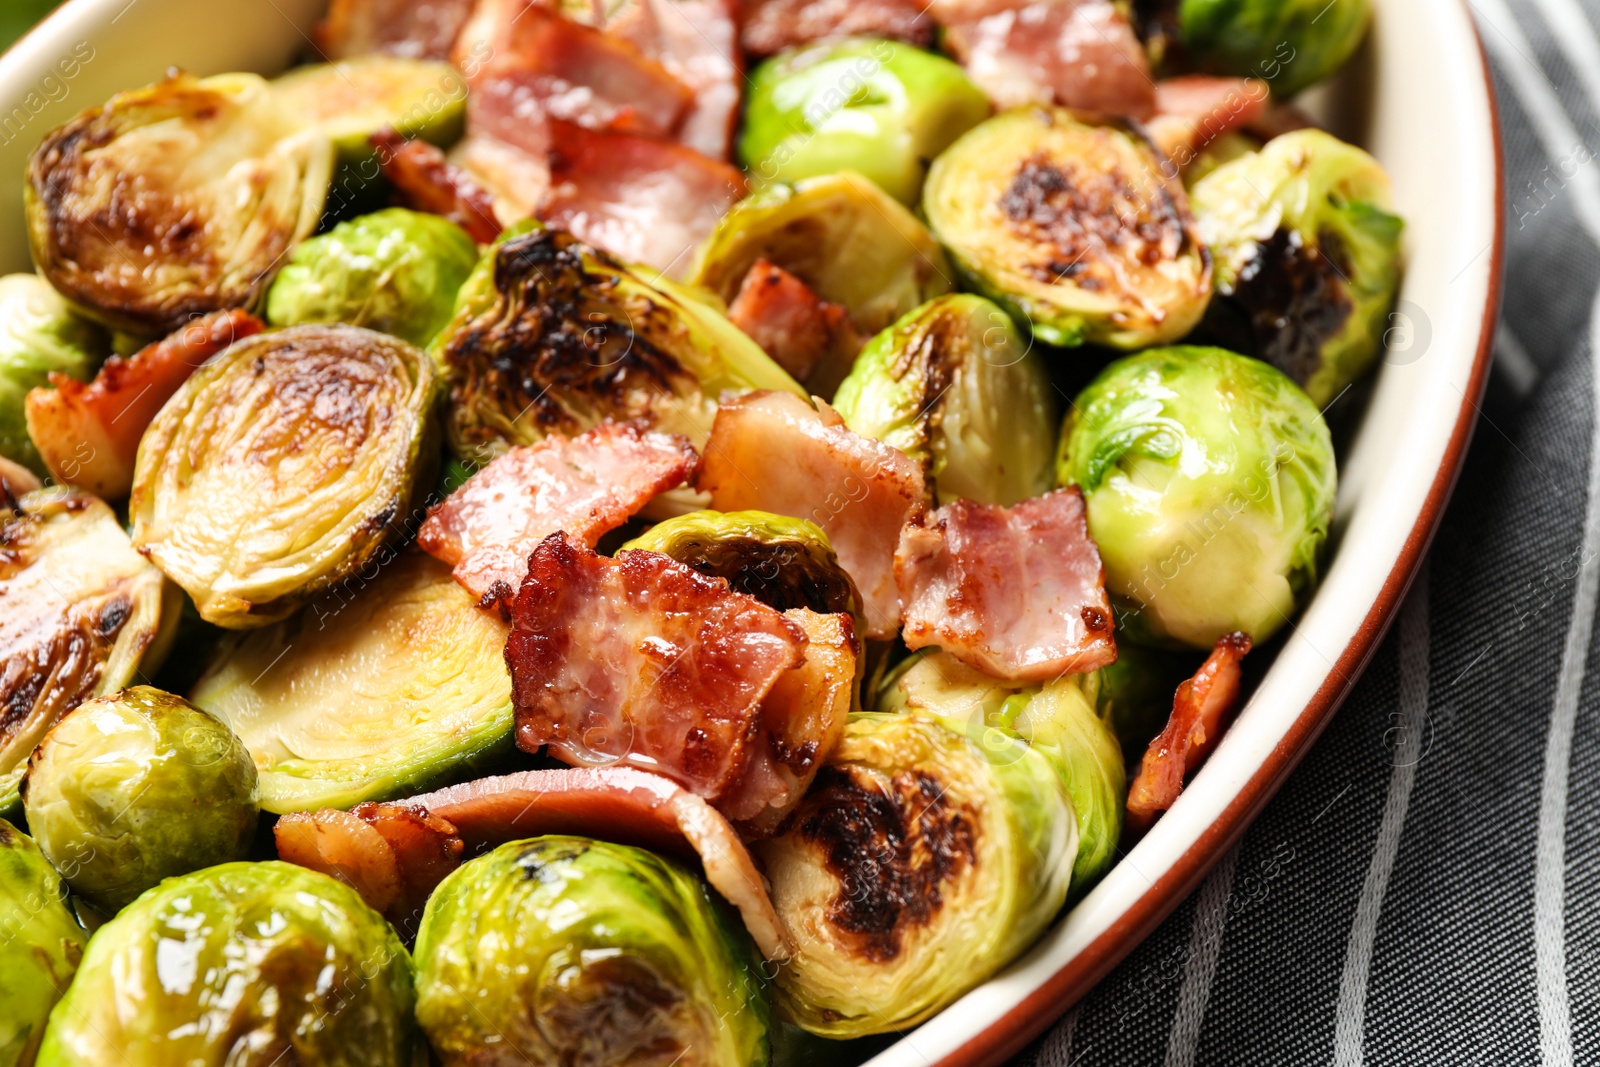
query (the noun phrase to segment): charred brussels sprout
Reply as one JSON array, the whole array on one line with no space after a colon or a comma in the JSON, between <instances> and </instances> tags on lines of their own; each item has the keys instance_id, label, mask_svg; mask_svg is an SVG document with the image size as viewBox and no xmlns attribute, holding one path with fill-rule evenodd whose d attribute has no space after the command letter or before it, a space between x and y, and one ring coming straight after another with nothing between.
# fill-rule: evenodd
<instances>
[{"instance_id":1,"label":"charred brussels sprout","mask_svg":"<svg viewBox=\"0 0 1600 1067\"><path fill-rule=\"evenodd\" d=\"M411 960L393 929L350 888L324 874L276 861L226 864L167 881L139 898L94 934L72 986L52 1014L38 1059L39 1067L222 1065L314 1064L323 1067L412 1067L417 1049Z\"/></svg>"},{"instance_id":2,"label":"charred brussels sprout","mask_svg":"<svg viewBox=\"0 0 1600 1067\"><path fill-rule=\"evenodd\" d=\"M433 423L436 372L425 353L395 338L357 327L307 325L256 335L234 344L196 371L162 409L141 440L129 508L135 546L189 593L204 620L228 628L253 628L285 618L319 593L365 567L408 512L415 488L431 486L437 447Z\"/></svg>"},{"instance_id":3,"label":"charred brussels sprout","mask_svg":"<svg viewBox=\"0 0 1600 1067\"><path fill-rule=\"evenodd\" d=\"M1179 35L1192 59L1211 72L1266 79L1275 95L1286 98L1335 72L1351 56L1362 40L1370 20L1371 0L1181 0L1179 7Z\"/></svg>"},{"instance_id":4,"label":"charred brussels sprout","mask_svg":"<svg viewBox=\"0 0 1600 1067\"><path fill-rule=\"evenodd\" d=\"M363 162L374 154L368 137L389 126L407 140L419 138L446 148L462 135L468 89L465 78L448 63L371 53L333 63L302 66L274 80L270 87L289 120L331 138L342 162Z\"/></svg>"},{"instance_id":5,"label":"charred brussels sprout","mask_svg":"<svg viewBox=\"0 0 1600 1067\"><path fill-rule=\"evenodd\" d=\"M64 296L110 326L146 336L172 332L198 313L254 305L284 254L316 227L331 176L332 152L325 135L295 134L266 81L252 74L228 74L201 80L181 73L147 88L122 93L47 134L28 161L25 203L32 254L41 272Z\"/></svg>"},{"instance_id":6,"label":"charred brussels sprout","mask_svg":"<svg viewBox=\"0 0 1600 1067\"><path fill-rule=\"evenodd\" d=\"M1330 433L1318 409L1294 383L1266 363L1215 348L1179 347L1148 351L1110 365L1079 395L1064 423L1058 471L1060 484L1082 487L1090 529L1104 563L1109 591L1124 602L1118 629L1136 639L1170 641L1208 650L1223 634L1242 630L1259 643L1285 623L1314 584L1335 501L1336 471Z\"/></svg>"},{"instance_id":7,"label":"charred brussels sprout","mask_svg":"<svg viewBox=\"0 0 1600 1067\"><path fill-rule=\"evenodd\" d=\"M1154 149L1141 135L1119 125L1086 123L1065 110L1031 107L1002 113L968 132L933 163L923 194L923 211L931 227L975 289L995 299L1048 344L1072 346L1090 342L1127 350L1174 341L1188 333L1203 315L1212 287L1210 260L1196 234L1186 195L1176 176L1165 173Z\"/></svg>"},{"instance_id":8,"label":"charred brussels sprout","mask_svg":"<svg viewBox=\"0 0 1600 1067\"><path fill-rule=\"evenodd\" d=\"M838 1038L905 1029L929 1018L1009 962L1040 934L1065 901L1078 837L1071 804L1050 762L1005 730L907 715L862 714L853 716L843 738L782 835L756 845L773 886L773 902L798 950L777 977L777 1006L784 1017L813 1033Z\"/></svg>"},{"instance_id":9,"label":"charred brussels sprout","mask_svg":"<svg viewBox=\"0 0 1600 1067\"><path fill-rule=\"evenodd\" d=\"M1380 352L1399 281L1403 222L1391 212L1390 180L1379 163L1367 153L1316 129L1280 135L1258 152L1223 165L1196 184L1192 193L1200 230L1215 255L1217 294L1205 327L1222 342L1273 364L1300 384L1317 405L1326 405L1372 364Z\"/></svg>"},{"instance_id":10,"label":"charred brussels sprout","mask_svg":"<svg viewBox=\"0 0 1600 1067\"><path fill-rule=\"evenodd\" d=\"M29 1067L33 1062L51 1009L66 990L82 958L86 935L73 917L61 879L32 840L0 818L0 1067Z\"/></svg>"},{"instance_id":11,"label":"charred brussels sprout","mask_svg":"<svg viewBox=\"0 0 1600 1067\"><path fill-rule=\"evenodd\" d=\"M940 504L963 498L989 504L1010 505L1051 490L1057 419L1052 388L1041 359L1018 333L1006 313L986 299L971 295L946 295L910 313L867 344L833 402L851 430L894 446L921 464L928 489Z\"/></svg>"},{"instance_id":12,"label":"charred brussels sprout","mask_svg":"<svg viewBox=\"0 0 1600 1067\"><path fill-rule=\"evenodd\" d=\"M905 44L875 37L811 45L781 53L760 64L751 74L743 130L738 148L743 163L759 181L790 181L851 170L868 177L901 202L915 206L929 162L959 136L991 114L988 98L954 61Z\"/></svg>"},{"instance_id":13,"label":"charred brussels sprout","mask_svg":"<svg viewBox=\"0 0 1600 1067\"><path fill-rule=\"evenodd\" d=\"M463 229L441 216L391 208L338 224L330 231L299 244L275 280L267 297L266 318L274 326L344 323L392 334L416 345L425 345L450 318L455 296L478 259L477 245Z\"/></svg>"},{"instance_id":14,"label":"charred brussels sprout","mask_svg":"<svg viewBox=\"0 0 1600 1067\"><path fill-rule=\"evenodd\" d=\"M78 316L47 282L35 275L16 274L0 277L0 454L42 475L47 470L26 429L25 400L30 389L47 385L53 372L86 382L109 351L109 340L98 326Z\"/></svg>"},{"instance_id":15,"label":"charred brussels sprout","mask_svg":"<svg viewBox=\"0 0 1600 1067\"><path fill-rule=\"evenodd\" d=\"M28 823L43 851L76 892L107 912L116 911L165 878L246 857L257 823L256 771L245 748L223 723L176 696L144 685L81 704L56 725L35 750L21 789Z\"/></svg>"},{"instance_id":16,"label":"charred brussels sprout","mask_svg":"<svg viewBox=\"0 0 1600 1067\"><path fill-rule=\"evenodd\" d=\"M705 442L720 394L763 388L800 392L799 386L716 308L660 276L650 280L562 231L535 228L506 234L480 262L458 295L453 317L430 346L449 383L447 433L451 449L462 458L482 463L513 446L529 444L553 433L575 435L607 419L641 419L662 430L683 433L698 445Z\"/></svg>"},{"instance_id":17,"label":"charred brussels sprout","mask_svg":"<svg viewBox=\"0 0 1600 1067\"><path fill-rule=\"evenodd\" d=\"M702 883L676 864L636 848L571 837L543 837L507 844L462 866L441 883L428 902L418 935L417 1018L445 1067L503 1061L497 1049L514 1048L518 1064L613 1064L624 1067L674 1063L686 1067L762 1067L769 1062L768 1011L753 944Z\"/></svg>"}]
</instances>

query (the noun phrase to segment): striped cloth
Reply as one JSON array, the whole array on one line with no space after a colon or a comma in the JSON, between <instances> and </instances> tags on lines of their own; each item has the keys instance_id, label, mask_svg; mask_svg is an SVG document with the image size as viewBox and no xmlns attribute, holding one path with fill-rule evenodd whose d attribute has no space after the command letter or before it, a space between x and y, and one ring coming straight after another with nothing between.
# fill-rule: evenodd
<instances>
[{"instance_id":1,"label":"striped cloth","mask_svg":"<svg viewBox=\"0 0 1600 1067\"><path fill-rule=\"evenodd\" d=\"M1600 566L1600 101L1600 0L1470 0L1492 64L1504 122L1509 194L1507 284L1494 372L1467 464L1433 550L1384 646L1332 725L1274 802L1189 901L1015 1064L1022 1067L1330 1065L1564 1064L1600 1062L1600 671L1593 632Z\"/></svg>"}]
</instances>

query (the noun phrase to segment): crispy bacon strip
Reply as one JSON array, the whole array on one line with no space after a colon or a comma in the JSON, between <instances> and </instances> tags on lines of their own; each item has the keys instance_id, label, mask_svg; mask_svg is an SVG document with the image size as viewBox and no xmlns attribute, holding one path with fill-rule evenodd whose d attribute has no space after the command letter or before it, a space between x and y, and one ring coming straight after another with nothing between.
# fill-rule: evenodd
<instances>
[{"instance_id":1,"label":"crispy bacon strip","mask_svg":"<svg viewBox=\"0 0 1600 1067\"><path fill-rule=\"evenodd\" d=\"M864 342L855 329L847 308L821 299L802 279L765 259L758 259L746 274L728 312L728 317L797 380L806 381L819 363L829 359L844 367L850 365Z\"/></svg>"},{"instance_id":2,"label":"crispy bacon strip","mask_svg":"<svg viewBox=\"0 0 1600 1067\"><path fill-rule=\"evenodd\" d=\"M316 46L328 60L335 60L373 52L381 52L414 58L449 59L458 34L472 12L475 0L332 0L325 17L317 26L313 34Z\"/></svg>"},{"instance_id":3,"label":"crispy bacon strip","mask_svg":"<svg viewBox=\"0 0 1600 1067\"><path fill-rule=\"evenodd\" d=\"M454 567L453 576L475 596L491 602L513 596L527 571L527 558L547 536L560 531L591 548L605 533L619 526L657 495L687 482L699 468L699 458L686 437L650 431L635 424L604 423L575 438L551 436L531 446L514 448L481 469L430 514L418 533L419 547Z\"/></svg>"},{"instance_id":4,"label":"crispy bacon strip","mask_svg":"<svg viewBox=\"0 0 1600 1067\"><path fill-rule=\"evenodd\" d=\"M923 511L924 487L921 469L899 450L851 432L832 408L821 402L816 409L794 394L759 391L722 403L714 420L697 486L711 495L713 508L725 511L757 509L809 519L824 528L846 572L854 579L864 599L867 638L891 639L899 629L900 607L894 576L894 557L902 526Z\"/></svg>"},{"instance_id":5,"label":"crispy bacon strip","mask_svg":"<svg viewBox=\"0 0 1600 1067\"><path fill-rule=\"evenodd\" d=\"M1180 684L1175 696L1172 713L1164 730L1152 740L1142 760L1140 771L1130 787L1127 807L1129 827L1139 832L1148 828L1160 814L1170 808L1181 792L1185 777L1199 767L1220 736L1239 695L1242 659L1251 649L1251 639L1243 633L1231 633L1219 639L1209 657L1192 678Z\"/></svg>"},{"instance_id":6,"label":"crispy bacon strip","mask_svg":"<svg viewBox=\"0 0 1600 1067\"><path fill-rule=\"evenodd\" d=\"M815 40L858 35L897 38L922 47L932 46L935 27L922 0L746 0L740 37L744 49L754 55L763 56Z\"/></svg>"},{"instance_id":7,"label":"crispy bacon strip","mask_svg":"<svg viewBox=\"0 0 1600 1067\"><path fill-rule=\"evenodd\" d=\"M126 358L112 356L88 384L53 371L49 377L51 388L33 388L24 402L28 431L51 473L61 482L78 486L110 501L125 498L131 490L137 449L142 435L161 408L196 368L237 340L262 331L262 321L241 310L212 312Z\"/></svg>"},{"instance_id":8,"label":"crispy bacon strip","mask_svg":"<svg viewBox=\"0 0 1600 1067\"><path fill-rule=\"evenodd\" d=\"M743 74L738 38L736 0L635 0L604 25L607 32L635 43L642 53L655 59L694 94L677 136L682 143L717 160L729 158L740 103Z\"/></svg>"},{"instance_id":9,"label":"crispy bacon strip","mask_svg":"<svg viewBox=\"0 0 1600 1067\"><path fill-rule=\"evenodd\" d=\"M1255 79L1187 75L1158 82L1156 86L1156 115L1147 123L1147 130L1164 155L1180 167L1187 165L1207 146L1226 133L1251 126L1260 119L1268 107L1269 91L1265 83Z\"/></svg>"},{"instance_id":10,"label":"crispy bacon strip","mask_svg":"<svg viewBox=\"0 0 1600 1067\"><path fill-rule=\"evenodd\" d=\"M549 166L545 147L535 153L486 135L468 134L452 148L447 157L451 165L458 167L471 182L483 190L492 205L492 214L498 226L507 226L533 216L549 190ZM542 122L526 128L542 137L548 137ZM473 127L472 106L469 102L468 128Z\"/></svg>"},{"instance_id":11,"label":"crispy bacon strip","mask_svg":"<svg viewBox=\"0 0 1600 1067\"><path fill-rule=\"evenodd\" d=\"M499 235L501 228L490 196L465 172L447 162L441 149L422 141L405 141L391 128L371 135L370 141L377 150L381 171L394 187L405 205L415 210L440 215L460 225L479 243L490 243Z\"/></svg>"}]
</instances>

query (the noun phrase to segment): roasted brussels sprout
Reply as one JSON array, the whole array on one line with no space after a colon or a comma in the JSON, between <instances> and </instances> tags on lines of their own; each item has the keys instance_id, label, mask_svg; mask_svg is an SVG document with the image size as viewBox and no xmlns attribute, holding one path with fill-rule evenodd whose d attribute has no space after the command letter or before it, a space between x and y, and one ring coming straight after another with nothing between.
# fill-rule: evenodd
<instances>
[{"instance_id":1,"label":"roasted brussels sprout","mask_svg":"<svg viewBox=\"0 0 1600 1067\"><path fill-rule=\"evenodd\" d=\"M338 224L327 233L309 239L295 248L267 294L266 319L274 326L344 323L391 334L417 345L425 345L449 319L456 294L478 259L477 245L465 231L441 216L390 208Z\"/></svg>"},{"instance_id":2,"label":"roasted brussels sprout","mask_svg":"<svg viewBox=\"0 0 1600 1067\"><path fill-rule=\"evenodd\" d=\"M41 272L66 298L110 326L145 336L170 333L196 314L254 305L286 251L316 227L331 176L332 152L326 136L313 132L296 134L265 79L252 74L229 74L203 79L178 73L152 86L119 94L47 134L28 160L25 202L32 255Z\"/></svg>"},{"instance_id":3,"label":"roasted brussels sprout","mask_svg":"<svg viewBox=\"0 0 1600 1067\"><path fill-rule=\"evenodd\" d=\"M923 194L924 217L974 288L998 301L1046 343L1068 347L1090 342L1128 350L1171 342L1187 334L1202 317L1211 292L1211 264L1197 237L1186 194L1176 176L1166 173L1151 144L1139 134L1118 124L1092 124L1063 109L1029 107L1002 113L968 132L933 162Z\"/></svg>"},{"instance_id":4,"label":"roasted brussels sprout","mask_svg":"<svg viewBox=\"0 0 1600 1067\"><path fill-rule=\"evenodd\" d=\"M431 487L437 455L434 426L435 370L427 355L401 340L358 327L307 325L255 335L231 346L196 371L162 409L141 440L129 508L135 546L189 593L204 620L229 628L252 628L283 619L315 596L367 566L407 513L415 490Z\"/></svg>"},{"instance_id":5,"label":"roasted brussels sprout","mask_svg":"<svg viewBox=\"0 0 1600 1067\"><path fill-rule=\"evenodd\" d=\"M223 723L174 695L141 685L83 703L54 726L32 755L21 789L26 817L40 848L77 892L99 908L114 913L163 879L247 856L257 824L256 770L245 748Z\"/></svg>"},{"instance_id":6,"label":"roasted brussels sprout","mask_svg":"<svg viewBox=\"0 0 1600 1067\"><path fill-rule=\"evenodd\" d=\"M65 486L27 492L9 511L0 511L0 664L0 706L7 710L0 724L0 814L12 814L19 802L18 786L30 754L49 729L70 709L90 698L118 690L132 681L137 670L153 671L163 657L181 613L182 593L134 550L111 508L87 493Z\"/></svg>"},{"instance_id":7,"label":"roasted brussels sprout","mask_svg":"<svg viewBox=\"0 0 1600 1067\"><path fill-rule=\"evenodd\" d=\"M579 838L551 836L509 843L464 865L448 877L430 897L417 938L417 1018L445 1067L503 1061L496 1049L516 1049L518 1063L636 1065L673 1063L688 1067L762 1067L769 1062L768 1007L756 969L760 961L748 936L701 882L676 864L640 849Z\"/></svg>"},{"instance_id":8,"label":"roasted brussels sprout","mask_svg":"<svg viewBox=\"0 0 1600 1067\"><path fill-rule=\"evenodd\" d=\"M1371 0L1181 0L1179 7L1179 35L1191 59L1213 73L1260 78L1268 82L1275 96L1286 98L1332 74L1350 57L1362 40L1371 18Z\"/></svg>"},{"instance_id":9,"label":"roasted brussels sprout","mask_svg":"<svg viewBox=\"0 0 1600 1067\"><path fill-rule=\"evenodd\" d=\"M414 551L394 556L387 550L293 620L234 638L191 692L193 702L228 723L252 755L259 773L261 807L275 813L350 805L410 794L474 759L510 750L513 719L510 678L502 654L509 628L495 616L478 609L472 597L451 578L449 566Z\"/></svg>"},{"instance_id":10,"label":"roasted brussels sprout","mask_svg":"<svg viewBox=\"0 0 1600 1067\"><path fill-rule=\"evenodd\" d=\"M394 930L350 888L328 876L276 861L226 864L167 881L148 892L95 932L71 988L52 1014L38 1058L39 1067L219 1065L315 1064L321 1067L411 1067L417 1061L411 960Z\"/></svg>"},{"instance_id":11,"label":"roasted brussels sprout","mask_svg":"<svg viewBox=\"0 0 1600 1067\"><path fill-rule=\"evenodd\" d=\"M891 444L921 464L929 493L941 504L960 498L1007 506L1051 490L1057 419L1052 387L1041 359L1018 334L1006 312L980 296L954 294L940 297L911 312L869 343L835 396L834 405L852 431Z\"/></svg>"},{"instance_id":12,"label":"roasted brussels sprout","mask_svg":"<svg viewBox=\"0 0 1600 1067\"><path fill-rule=\"evenodd\" d=\"M936 1013L1010 961L1040 934L1065 901L1078 838L1071 803L1049 761L1010 732L967 723L945 723L920 716L867 713L853 716L843 739L781 835L755 845L773 885L773 903L798 949L776 978L777 1005L782 1016L813 1033L840 1038L909 1028Z\"/></svg>"},{"instance_id":13,"label":"roasted brussels sprout","mask_svg":"<svg viewBox=\"0 0 1600 1067\"><path fill-rule=\"evenodd\" d=\"M1335 500L1336 468L1329 430L1317 408L1293 382L1266 363L1215 348L1175 347L1148 351L1113 363L1080 393L1064 423L1057 473L1060 484L1080 486L1085 496L1089 528L1102 556L1109 590L1124 603L1117 620L1120 634L1142 640L1171 641L1207 650L1224 634L1240 630L1259 643L1282 626L1315 583Z\"/></svg>"},{"instance_id":14,"label":"roasted brussels sprout","mask_svg":"<svg viewBox=\"0 0 1600 1067\"><path fill-rule=\"evenodd\" d=\"M1391 213L1390 181L1379 163L1367 153L1318 130L1301 130L1276 137L1259 152L1223 165L1194 185L1192 195L1200 231L1214 254L1217 295L1204 326L1219 342L1270 362L1299 383L1318 406L1326 405L1372 364L1381 351L1400 276L1403 221Z\"/></svg>"},{"instance_id":15,"label":"roasted brussels sprout","mask_svg":"<svg viewBox=\"0 0 1600 1067\"><path fill-rule=\"evenodd\" d=\"M0 455L43 475L47 470L26 429L25 400L29 390L48 384L50 374L57 373L86 382L109 351L109 340L98 326L78 316L44 279L32 274L14 274L0 277Z\"/></svg>"},{"instance_id":16,"label":"roasted brussels sprout","mask_svg":"<svg viewBox=\"0 0 1600 1067\"><path fill-rule=\"evenodd\" d=\"M335 63L302 66L272 81L271 88L288 119L331 138L342 163L362 163L374 155L368 137L387 127L407 139L419 138L446 148L462 136L469 87L464 77L447 63L376 53L345 59Z\"/></svg>"},{"instance_id":17,"label":"roasted brussels sprout","mask_svg":"<svg viewBox=\"0 0 1600 1067\"><path fill-rule=\"evenodd\" d=\"M0 818L0 1067L31 1067L51 1009L66 990L82 958L86 936L68 907L66 890L59 876L32 840Z\"/></svg>"},{"instance_id":18,"label":"roasted brussels sprout","mask_svg":"<svg viewBox=\"0 0 1600 1067\"><path fill-rule=\"evenodd\" d=\"M741 161L757 181L792 181L849 170L868 177L901 202L915 206L929 162L960 135L990 115L990 101L955 62L903 43L875 37L812 44L784 52L761 63L750 75L743 131L738 146Z\"/></svg>"},{"instance_id":19,"label":"roasted brussels sprout","mask_svg":"<svg viewBox=\"0 0 1600 1067\"><path fill-rule=\"evenodd\" d=\"M551 433L575 435L607 419L644 419L660 430L680 433L703 445L723 390L775 389L802 392L795 382L713 306L662 277L646 278L561 231L535 227L510 230L482 259L458 295L453 317L430 346L448 381L447 437L455 455L481 464L513 446L532 443Z\"/></svg>"}]
</instances>

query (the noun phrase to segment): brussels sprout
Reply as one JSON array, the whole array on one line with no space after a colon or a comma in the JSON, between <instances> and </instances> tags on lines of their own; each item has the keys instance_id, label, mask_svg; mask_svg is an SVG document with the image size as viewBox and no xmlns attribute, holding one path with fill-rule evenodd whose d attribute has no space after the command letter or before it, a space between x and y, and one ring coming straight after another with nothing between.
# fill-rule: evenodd
<instances>
[{"instance_id":1,"label":"brussels sprout","mask_svg":"<svg viewBox=\"0 0 1600 1067\"><path fill-rule=\"evenodd\" d=\"M549 836L508 843L468 863L447 877L430 898L418 933L417 1018L445 1066L494 1063L642 1065L675 1064L685 1067L764 1067L768 1062L768 1008L756 970L760 961L748 936L701 882L676 864L636 848L572 837Z\"/></svg>"},{"instance_id":2,"label":"brussels sprout","mask_svg":"<svg viewBox=\"0 0 1600 1067\"><path fill-rule=\"evenodd\" d=\"M266 318L273 325L346 323L389 333L417 345L425 345L450 318L455 296L478 259L477 245L465 231L441 216L391 208L338 224L330 231L299 244L267 293Z\"/></svg>"},{"instance_id":3,"label":"brussels sprout","mask_svg":"<svg viewBox=\"0 0 1600 1067\"><path fill-rule=\"evenodd\" d=\"M1275 96L1286 98L1332 74L1352 55L1366 33L1371 13L1371 0L1181 0L1179 7L1179 34L1191 60L1213 73L1256 77L1268 81Z\"/></svg>"},{"instance_id":4,"label":"brussels sprout","mask_svg":"<svg viewBox=\"0 0 1600 1067\"><path fill-rule=\"evenodd\" d=\"M27 493L0 514L0 664L0 707L7 710L0 724L0 814L14 813L19 801L18 786L28 758L45 733L69 710L91 697L112 693L131 682L138 670L153 671L163 658L181 613L182 593L134 550L111 508L86 492L66 487L51 487Z\"/></svg>"},{"instance_id":5,"label":"brussels sprout","mask_svg":"<svg viewBox=\"0 0 1600 1067\"><path fill-rule=\"evenodd\" d=\"M343 164L369 161L374 153L368 138L388 126L407 140L418 138L448 148L463 133L468 91L467 80L448 63L383 54L367 54L333 63L300 67L272 81L271 88L285 114L296 124L330 137Z\"/></svg>"},{"instance_id":6,"label":"brussels sprout","mask_svg":"<svg viewBox=\"0 0 1600 1067\"><path fill-rule=\"evenodd\" d=\"M25 400L30 389L47 385L50 373L59 373L81 381L89 380L109 350L107 337L98 326L78 316L44 279L28 273L0 276L0 455L43 475L47 470L26 429Z\"/></svg>"},{"instance_id":7,"label":"brussels sprout","mask_svg":"<svg viewBox=\"0 0 1600 1067\"><path fill-rule=\"evenodd\" d=\"M257 823L256 771L243 745L221 722L174 695L143 685L83 703L54 726L32 755L21 789L26 817L42 851L77 892L101 909L114 912L163 879L247 856Z\"/></svg>"},{"instance_id":8,"label":"brussels sprout","mask_svg":"<svg viewBox=\"0 0 1600 1067\"><path fill-rule=\"evenodd\" d=\"M1193 186L1193 199L1200 230L1215 256L1217 293L1205 329L1223 343L1270 362L1299 383L1318 406L1326 405L1373 363L1380 351L1399 282L1403 222L1390 212L1390 182L1380 164L1367 153L1318 130L1300 130L1277 137L1259 152L1223 165Z\"/></svg>"},{"instance_id":9,"label":"brussels sprout","mask_svg":"<svg viewBox=\"0 0 1600 1067\"><path fill-rule=\"evenodd\" d=\"M926 487L939 504L965 498L982 503L1008 506L1051 490L1057 420L1052 387L1041 359L1018 334L1005 312L983 297L953 294L937 298L910 313L868 343L835 397L834 406L851 430L894 446L922 465Z\"/></svg>"},{"instance_id":10,"label":"brussels sprout","mask_svg":"<svg viewBox=\"0 0 1600 1067\"><path fill-rule=\"evenodd\" d=\"M906 205L916 205L928 163L965 131L990 116L990 101L955 62L906 44L877 37L813 44L781 53L760 64L750 75L743 131L737 148L743 165L759 180L787 182L849 170L864 175Z\"/></svg>"},{"instance_id":11,"label":"brussels sprout","mask_svg":"<svg viewBox=\"0 0 1600 1067\"><path fill-rule=\"evenodd\" d=\"M0 818L0 1067L31 1067L51 1009L66 990L81 960L86 938L68 906L66 891L61 879L31 839Z\"/></svg>"},{"instance_id":12,"label":"brussels sprout","mask_svg":"<svg viewBox=\"0 0 1600 1067\"><path fill-rule=\"evenodd\" d=\"M1117 625L1125 636L1208 649L1224 634L1242 630L1258 642L1277 631L1316 582L1320 551L1328 535L1336 488L1335 458L1326 422L1301 389L1268 364L1216 348L1178 347L1150 350L1109 365L1078 397L1064 423L1057 473L1059 484L1082 487L1090 531L1100 551L1110 592L1125 603Z\"/></svg>"},{"instance_id":13,"label":"brussels sprout","mask_svg":"<svg viewBox=\"0 0 1600 1067\"><path fill-rule=\"evenodd\" d=\"M425 353L396 338L357 327L306 325L255 335L228 347L195 372L161 410L141 439L129 507L134 545L191 595L203 619L220 626L241 629L267 625L290 615L309 600L367 565L397 528L394 520L408 513L414 494L431 487L438 453L434 428L435 370Z\"/></svg>"},{"instance_id":14,"label":"brussels sprout","mask_svg":"<svg viewBox=\"0 0 1600 1067\"><path fill-rule=\"evenodd\" d=\"M293 620L235 637L190 694L194 703L227 722L249 750L259 771L261 807L275 814L406 796L475 760L510 750L513 719L510 678L502 654L509 628L494 615L477 609L474 599L451 578L448 565L409 550L395 558L387 548L374 562Z\"/></svg>"},{"instance_id":15,"label":"brussels sprout","mask_svg":"<svg viewBox=\"0 0 1600 1067\"><path fill-rule=\"evenodd\" d=\"M915 716L865 713L853 716L844 737L782 835L755 845L772 883L774 907L799 949L777 976L777 1004L781 1015L812 1033L841 1038L908 1028L932 1016L1017 956L1044 930L1066 898L1078 838L1071 803L1048 759L1005 730Z\"/></svg>"},{"instance_id":16,"label":"brussels sprout","mask_svg":"<svg viewBox=\"0 0 1600 1067\"><path fill-rule=\"evenodd\" d=\"M1188 333L1203 315L1212 287L1210 259L1197 237L1185 193L1176 176L1167 174L1152 145L1136 132L1116 124L1090 124L1066 110L1029 107L1002 113L968 132L933 162L924 191L923 210L930 226L975 289L995 299L1048 344L1074 346L1089 342L1127 350L1174 341Z\"/></svg>"},{"instance_id":17,"label":"brussels sprout","mask_svg":"<svg viewBox=\"0 0 1600 1067\"><path fill-rule=\"evenodd\" d=\"M38 1060L39 1067L222 1065L314 1064L323 1067L412 1067L417 1049L411 960L393 929L350 888L324 874L276 861L226 864L167 881L148 892L95 932L72 986L51 1015Z\"/></svg>"},{"instance_id":18,"label":"brussels sprout","mask_svg":"<svg viewBox=\"0 0 1600 1067\"><path fill-rule=\"evenodd\" d=\"M1122 748L1125 766L1137 767L1151 741L1167 723L1173 709L1173 697L1179 686L1193 675L1203 659L1190 650L1170 651L1123 641L1118 645L1118 661L1095 672L1099 713L1116 735Z\"/></svg>"},{"instance_id":19,"label":"brussels sprout","mask_svg":"<svg viewBox=\"0 0 1600 1067\"><path fill-rule=\"evenodd\" d=\"M33 258L46 278L68 299L108 325L146 336L170 333L198 313L254 305L286 251L316 227L331 175L332 150L325 136L313 132L296 135L265 80L253 74L227 74L201 80L180 73L150 87L122 93L47 134L28 160L25 206Z\"/></svg>"},{"instance_id":20,"label":"brussels sprout","mask_svg":"<svg viewBox=\"0 0 1600 1067\"><path fill-rule=\"evenodd\" d=\"M479 263L458 294L453 317L429 348L448 379L449 397L446 433L453 453L480 464L516 445L530 444L552 433L575 435L607 419L644 419L660 430L681 433L703 446L723 390L776 389L802 393L798 385L712 305L661 277L646 278L564 232L536 227L509 230Z\"/></svg>"}]
</instances>

